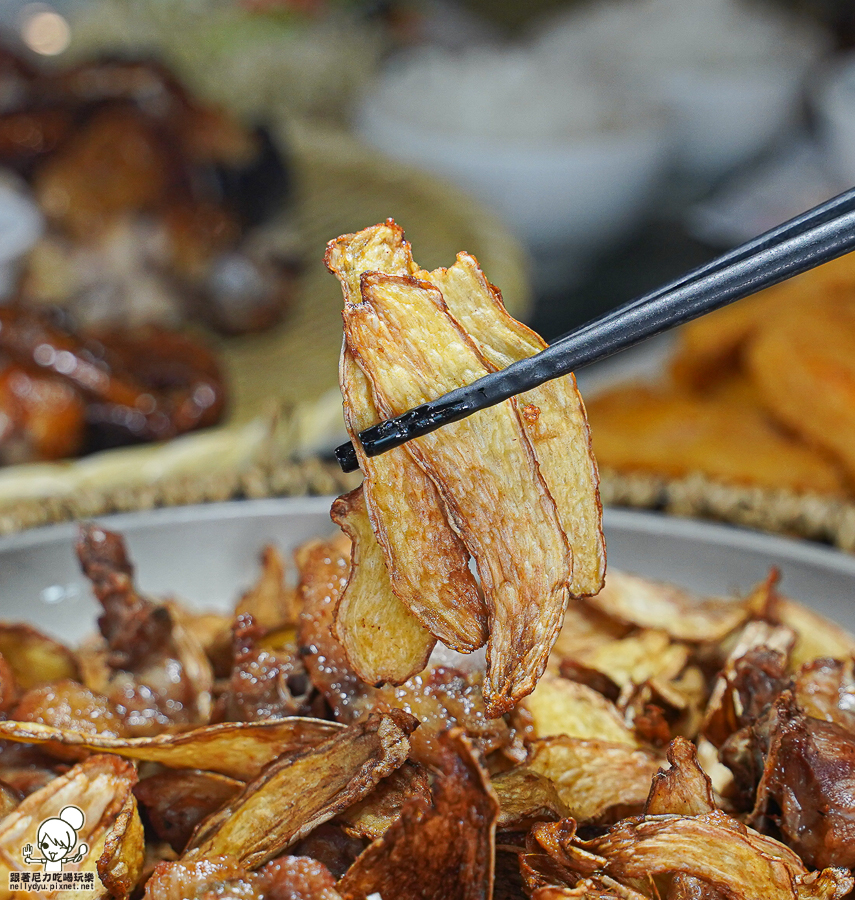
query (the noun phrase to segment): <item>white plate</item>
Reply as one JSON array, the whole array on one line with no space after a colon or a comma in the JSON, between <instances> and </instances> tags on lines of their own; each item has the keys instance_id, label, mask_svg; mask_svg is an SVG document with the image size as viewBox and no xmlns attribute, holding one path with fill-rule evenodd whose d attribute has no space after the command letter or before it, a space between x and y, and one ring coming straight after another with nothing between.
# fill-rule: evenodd
<instances>
[{"instance_id":1,"label":"white plate","mask_svg":"<svg viewBox=\"0 0 855 900\"><path fill-rule=\"evenodd\" d=\"M744 592L767 575L771 565L781 568L784 590L855 632L855 558L819 546L720 525L677 519L646 512L607 510L605 524L610 566L665 580L706 593ZM309 537L328 534L332 528L329 518L330 498L297 498L238 502L144 512L103 518L100 523L125 534L137 571L140 588L154 595L175 595L196 608L230 609L238 595L257 577L259 549L272 541L287 553ZM77 527L68 523L0 539L0 609L5 620L27 620L71 644L94 632L98 606L79 570L73 548Z\"/></svg>"}]
</instances>

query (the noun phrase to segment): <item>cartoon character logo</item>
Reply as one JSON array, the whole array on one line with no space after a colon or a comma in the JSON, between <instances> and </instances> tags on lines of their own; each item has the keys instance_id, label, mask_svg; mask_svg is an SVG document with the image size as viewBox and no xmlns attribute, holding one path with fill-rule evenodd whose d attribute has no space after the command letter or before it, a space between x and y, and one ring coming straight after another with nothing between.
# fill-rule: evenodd
<instances>
[{"instance_id":1,"label":"cartoon character logo","mask_svg":"<svg viewBox=\"0 0 855 900\"><path fill-rule=\"evenodd\" d=\"M64 863L75 863L81 861L90 848L82 841L74 851L77 844L77 833L83 826L85 819L83 811L75 806L66 806L60 813L59 817L49 818L41 822L37 834L37 845L44 857L34 857L32 844L25 845L22 852L24 861L28 866L44 863L44 873L62 873Z\"/></svg>"}]
</instances>

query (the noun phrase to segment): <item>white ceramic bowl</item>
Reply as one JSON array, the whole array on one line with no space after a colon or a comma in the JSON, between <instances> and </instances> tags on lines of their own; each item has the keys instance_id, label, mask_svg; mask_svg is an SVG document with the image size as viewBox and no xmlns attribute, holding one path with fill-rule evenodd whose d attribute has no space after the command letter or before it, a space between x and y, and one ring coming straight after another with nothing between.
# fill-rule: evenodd
<instances>
[{"instance_id":1,"label":"white ceramic bowl","mask_svg":"<svg viewBox=\"0 0 855 900\"><path fill-rule=\"evenodd\" d=\"M825 152L828 167L832 174L839 179L844 187L855 185L855 52L838 57L817 79L812 91L812 104L817 116L817 122L820 140Z\"/></svg>"},{"instance_id":2,"label":"white ceramic bowl","mask_svg":"<svg viewBox=\"0 0 855 900\"><path fill-rule=\"evenodd\" d=\"M494 208L535 258L534 277L536 288L547 291L579 274L588 260L614 243L637 222L656 194L668 160L668 142L661 122L636 122L608 131L601 131L557 141L524 143L475 138L423 127L417 120L396 116L368 97L359 110L355 127L362 139L396 160L414 165L441 176Z\"/></svg>"},{"instance_id":3,"label":"white ceramic bowl","mask_svg":"<svg viewBox=\"0 0 855 900\"><path fill-rule=\"evenodd\" d=\"M704 181L713 181L757 155L795 122L799 113L805 65L759 60L756 64L741 63L728 67L671 69L657 79L655 85L670 116L674 160L683 171Z\"/></svg>"},{"instance_id":4,"label":"white ceramic bowl","mask_svg":"<svg viewBox=\"0 0 855 900\"><path fill-rule=\"evenodd\" d=\"M781 569L783 591L855 631L855 558L820 546L729 527L633 511L606 510L605 527L610 567L670 581L703 593L744 592L766 576L771 565ZM141 588L151 594L176 596L196 608L231 609L239 595L257 578L259 550L270 541L287 553L304 540L331 532L329 513L331 497L248 501L118 515L100 520L103 525L125 534ZM73 550L76 526L68 524L36 530L0 540L0 594L3 619L28 621L71 644L94 632L97 607L88 585L81 575Z\"/></svg>"}]
</instances>

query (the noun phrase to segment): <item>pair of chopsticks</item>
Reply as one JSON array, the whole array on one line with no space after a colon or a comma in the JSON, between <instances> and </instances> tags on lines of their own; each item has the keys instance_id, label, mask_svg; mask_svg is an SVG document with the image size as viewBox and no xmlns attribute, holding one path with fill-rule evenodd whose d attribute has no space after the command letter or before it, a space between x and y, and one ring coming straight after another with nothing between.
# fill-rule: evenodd
<instances>
[{"instance_id":1,"label":"pair of chopsticks","mask_svg":"<svg viewBox=\"0 0 855 900\"><path fill-rule=\"evenodd\" d=\"M676 326L790 278L855 249L855 187L670 282L615 309L556 340L543 351L358 433L358 438L367 456L376 456L420 436L611 355ZM359 463L352 443L342 444L334 452L344 472L356 471Z\"/></svg>"}]
</instances>

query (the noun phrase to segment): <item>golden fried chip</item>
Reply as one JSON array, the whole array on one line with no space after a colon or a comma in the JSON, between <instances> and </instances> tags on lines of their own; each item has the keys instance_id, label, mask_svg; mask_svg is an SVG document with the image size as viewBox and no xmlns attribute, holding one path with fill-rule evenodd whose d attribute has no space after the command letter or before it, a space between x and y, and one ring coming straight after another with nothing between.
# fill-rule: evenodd
<instances>
[{"instance_id":1,"label":"golden fried chip","mask_svg":"<svg viewBox=\"0 0 855 900\"><path fill-rule=\"evenodd\" d=\"M362 900L375 892L384 898L409 897L429 897L447 900L476 900L490 897L492 893L495 847L495 829L499 806L486 774L461 731L453 730L443 738L441 772L434 785L432 805L415 801L405 807L399 820L391 826L381 839L371 844L358 858L337 885L344 900Z\"/></svg>"},{"instance_id":2,"label":"golden fried chip","mask_svg":"<svg viewBox=\"0 0 855 900\"><path fill-rule=\"evenodd\" d=\"M284 756L268 767L228 804L202 822L193 837L185 858L192 861L227 854L249 868L256 868L369 793L376 784L406 761L409 750L408 736L419 723L415 718L399 709L385 714L374 713L364 722L351 725L315 748L294 757Z\"/></svg>"},{"instance_id":3,"label":"golden fried chip","mask_svg":"<svg viewBox=\"0 0 855 900\"><path fill-rule=\"evenodd\" d=\"M37 838L40 825L46 819L58 817L71 805L83 812L84 822L77 827L73 824L76 839L69 851L70 860L63 864L63 871L95 873L95 887L87 897L127 897L139 878L144 858L142 827L131 790L138 779L134 766L114 756L98 755L83 761L23 800L13 812L0 822L0 881L4 887L4 896L8 896L9 873L43 861L43 854Z\"/></svg>"},{"instance_id":4,"label":"golden fried chip","mask_svg":"<svg viewBox=\"0 0 855 900\"><path fill-rule=\"evenodd\" d=\"M610 569L603 590L587 602L603 613L622 622L644 628L663 630L676 640L694 642L718 642L744 622L751 615L747 604L737 599L721 597L704 597L670 584Z\"/></svg>"},{"instance_id":5,"label":"golden fried chip","mask_svg":"<svg viewBox=\"0 0 855 900\"><path fill-rule=\"evenodd\" d=\"M379 421L369 383L346 346L342 350L339 378L344 402L345 423L358 454L369 517L386 562L394 591L425 627L448 646L463 652L482 646L487 638L487 611L468 564L469 552L449 523L438 489L403 447L371 459L364 454L355 435ZM345 235L328 245L325 261L328 269L340 279L346 304L361 302L359 278L367 270L409 276L416 268L402 230L391 221L352 235Z\"/></svg>"},{"instance_id":6,"label":"golden fried chip","mask_svg":"<svg viewBox=\"0 0 855 900\"><path fill-rule=\"evenodd\" d=\"M409 448L440 488L453 519L477 565L490 612L487 673L484 690L490 715L496 716L508 711L518 699L533 691L560 628L568 597L568 583L572 574L572 556L559 523L555 505L539 473L537 463L513 402L506 402L411 442ZM348 344L371 383L376 405L383 415L395 415L488 373L487 367L471 340L445 311L439 291L412 279L370 273L362 276L362 303L345 306L345 325Z\"/></svg>"},{"instance_id":7,"label":"golden fried chip","mask_svg":"<svg viewBox=\"0 0 855 900\"><path fill-rule=\"evenodd\" d=\"M536 454L541 473L556 504L561 524L573 551L573 576L570 589L575 596L592 596L601 589L605 573L606 555L602 527L602 510L599 498L597 466L593 454L585 409L572 373L518 396L521 418ZM481 354L494 369L503 369L546 348L547 343L507 312L497 289L487 281L475 258L461 252L450 268L418 273L417 277L431 283L440 290L450 313L474 340Z\"/></svg>"},{"instance_id":8,"label":"golden fried chip","mask_svg":"<svg viewBox=\"0 0 855 900\"><path fill-rule=\"evenodd\" d=\"M784 845L750 829L720 811L694 816L659 816L640 820L630 819L613 826L605 836L588 841L578 841L580 847L605 859L604 871L619 881L673 875L679 873L690 875L738 900L795 900L806 895L800 890L808 874L801 860ZM825 884L832 887L831 897L842 897L854 882L841 871L825 870Z\"/></svg>"},{"instance_id":9,"label":"golden fried chip","mask_svg":"<svg viewBox=\"0 0 855 900\"><path fill-rule=\"evenodd\" d=\"M568 807L573 818L581 822L599 820L612 810L641 812L650 791L651 780L663 761L651 753L622 743L614 743L603 740L585 740L556 735L532 743L528 767L553 783L562 802Z\"/></svg>"},{"instance_id":10,"label":"golden fried chip","mask_svg":"<svg viewBox=\"0 0 855 900\"><path fill-rule=\"evenodd\" d=\"M177 734L166 734L148 738L115 738L104 735L94 735L33 723L8 721L0 722L0 739L37 744L53 743L78 750L81 756L91 753L108 753L127 758L160 763L171 768L199 768L244 780L254 778L267 763L281 754L298 752L310 749L340 732L343 727L333 722L311 718L291 717L286 719L252 723L227 723L203 727Z\"/></svg>"},{"instance_id":11,"label":"golden fried chip","mask_svg":"<svg viewBox=\"0 0 855 900\"><path fill-rule=\"evenodd\" d=\"M84 734L99 734L109 737L126 737L124 725L105 697L94 693L75 680L61 680L29 691L23 695L15 707L10 719L18 721L39 723Z\"/></svg>"},{"instance_id":12,"label":"golden fried chip","mask_svg":"<svg viewBox=\"0 0 855 900\"><path fill-rule=\"evenodd\" d=\"M21 623L13 624L3 622L0 626L0 653L12 671L16 682L22 689L27 690L65 679L79 680L79 671L75 656L68 648L26 624Z\"/></svg>"},{"instance_id":13,"label":"golden fried chip","mask_svg":"<svg viewBox=\"0 0 855 900\"><path fill-rule=\"evenodd\" d=\"M400 816L403 806L410 801L430 802L430 782L427 770L417 763L406 762L403 766L382 780L373 791L362 800L346 809L338 818L347 834L374 841L381 837Z\"/></svg>"},{"instance_id":14,"label":"golden fried chip","mask_svg":"<svg viewBox=\"0 0 855 900\"><path fill-rule=\"evenodd\" d=\"M614 388L588 401L587 406L595 454L601 468L626 473L642 472L669 478L679 478L698 472L726 483L814 492L827 495L843 496L847 492L839 466L775 425L766 411L750 401L736 397L697 397L675 392L672 388L629 385Z\"/></svg>"},{"instance_id":15,"label":"golden fried chip","mask_svg":"<svg viewBox=\"0 0 855 900\"><path fill-rule=\"evenodd\" d=\"M653 777L650 791L644 811L645 815L675 814L680 815L696 815L716 810L716 805L713 796L711 781L699 764L695 746L685 738L679 737L672 741L667 751L667 758L671 768L666 770L660 769Z\"/></svg>"},{"instance_id":16,"label":"golden fried chip","mask_svg":"<svg viewBox=\"0 0 855 900\"><path fill-rule=\"evenodd\" d=\"M774 604L774 616L784 625L790 628L796 634L795 643L789 655L789 669L793 671L817 658L826 657L838 659L845 659L855 653L855 636L834 622L798 602L779 597Z\"/></svg>"},{"instance_id":17,"label":"golden fried chip","mask_svg":"<svg viewBox=\"0 0 855 900\"><path fill-rule=\"evenodd\" d=\"M383 555L368 518L362 485L332 503L331 517L351 539L351 564L348 580L335 611L334 633L341 644L353 669L364 682L378 686L384 683L401 684L425 668L436 641L393 591Z\"/></svg>"},{"instance_id":18,"label":"golden fried chip","mask_svg":"<svg viewBox=\"0 0 855 900\"><path fill-rule=\"evenodd\" d=\"M613 703L591 688L583 684L547 674L540 681L532 694L521 702L520 707L530 720L532 736L538 738L558 735L636 745L636 739Z\"/></svg>"},{"instance_id":19,"label":"golden fried chip","mask_svg":"<svg viewBox=\"0 0 855 900\"><path fill-rule=\"evenodd\" d=\"M571 811L561 799L555 786L549 779L526 766L522 766L500 774L492 778L491 783L499 802L500 810L497 826L498 830L513 831L527 830L534 822L564 818L570 815Z\"/></svg>"},{"instance_id":20,"label":"golden fried chip","mask_svg":"<svg viewBox=\"0 0 855 900\"><path fill-rule=\"evenodd\" d=\"M144 807L147 820L158 837L169 844L177 853L181 853L189 841L194 830L202 820L228 802L244 788L244 782L217 773L197 770L182 769L158 772L143 779L135 786L134 793L139 803Z\"/></svg>"},{"instance_id":21,"label":"golden fried chip","mask_svg":"<svg viewBox=\"0 0 855 900\"><path fill-rule=\"evenodd\" d=\"M262 572L256 584L242 596L234 611L234 617L249 613L257 625L265 629L272 629L295 624L299 611L294 590L285 585L285 566L281 555L275 546L269 544L262 550L261 557Z\"/></svg>"}]
</instances>

